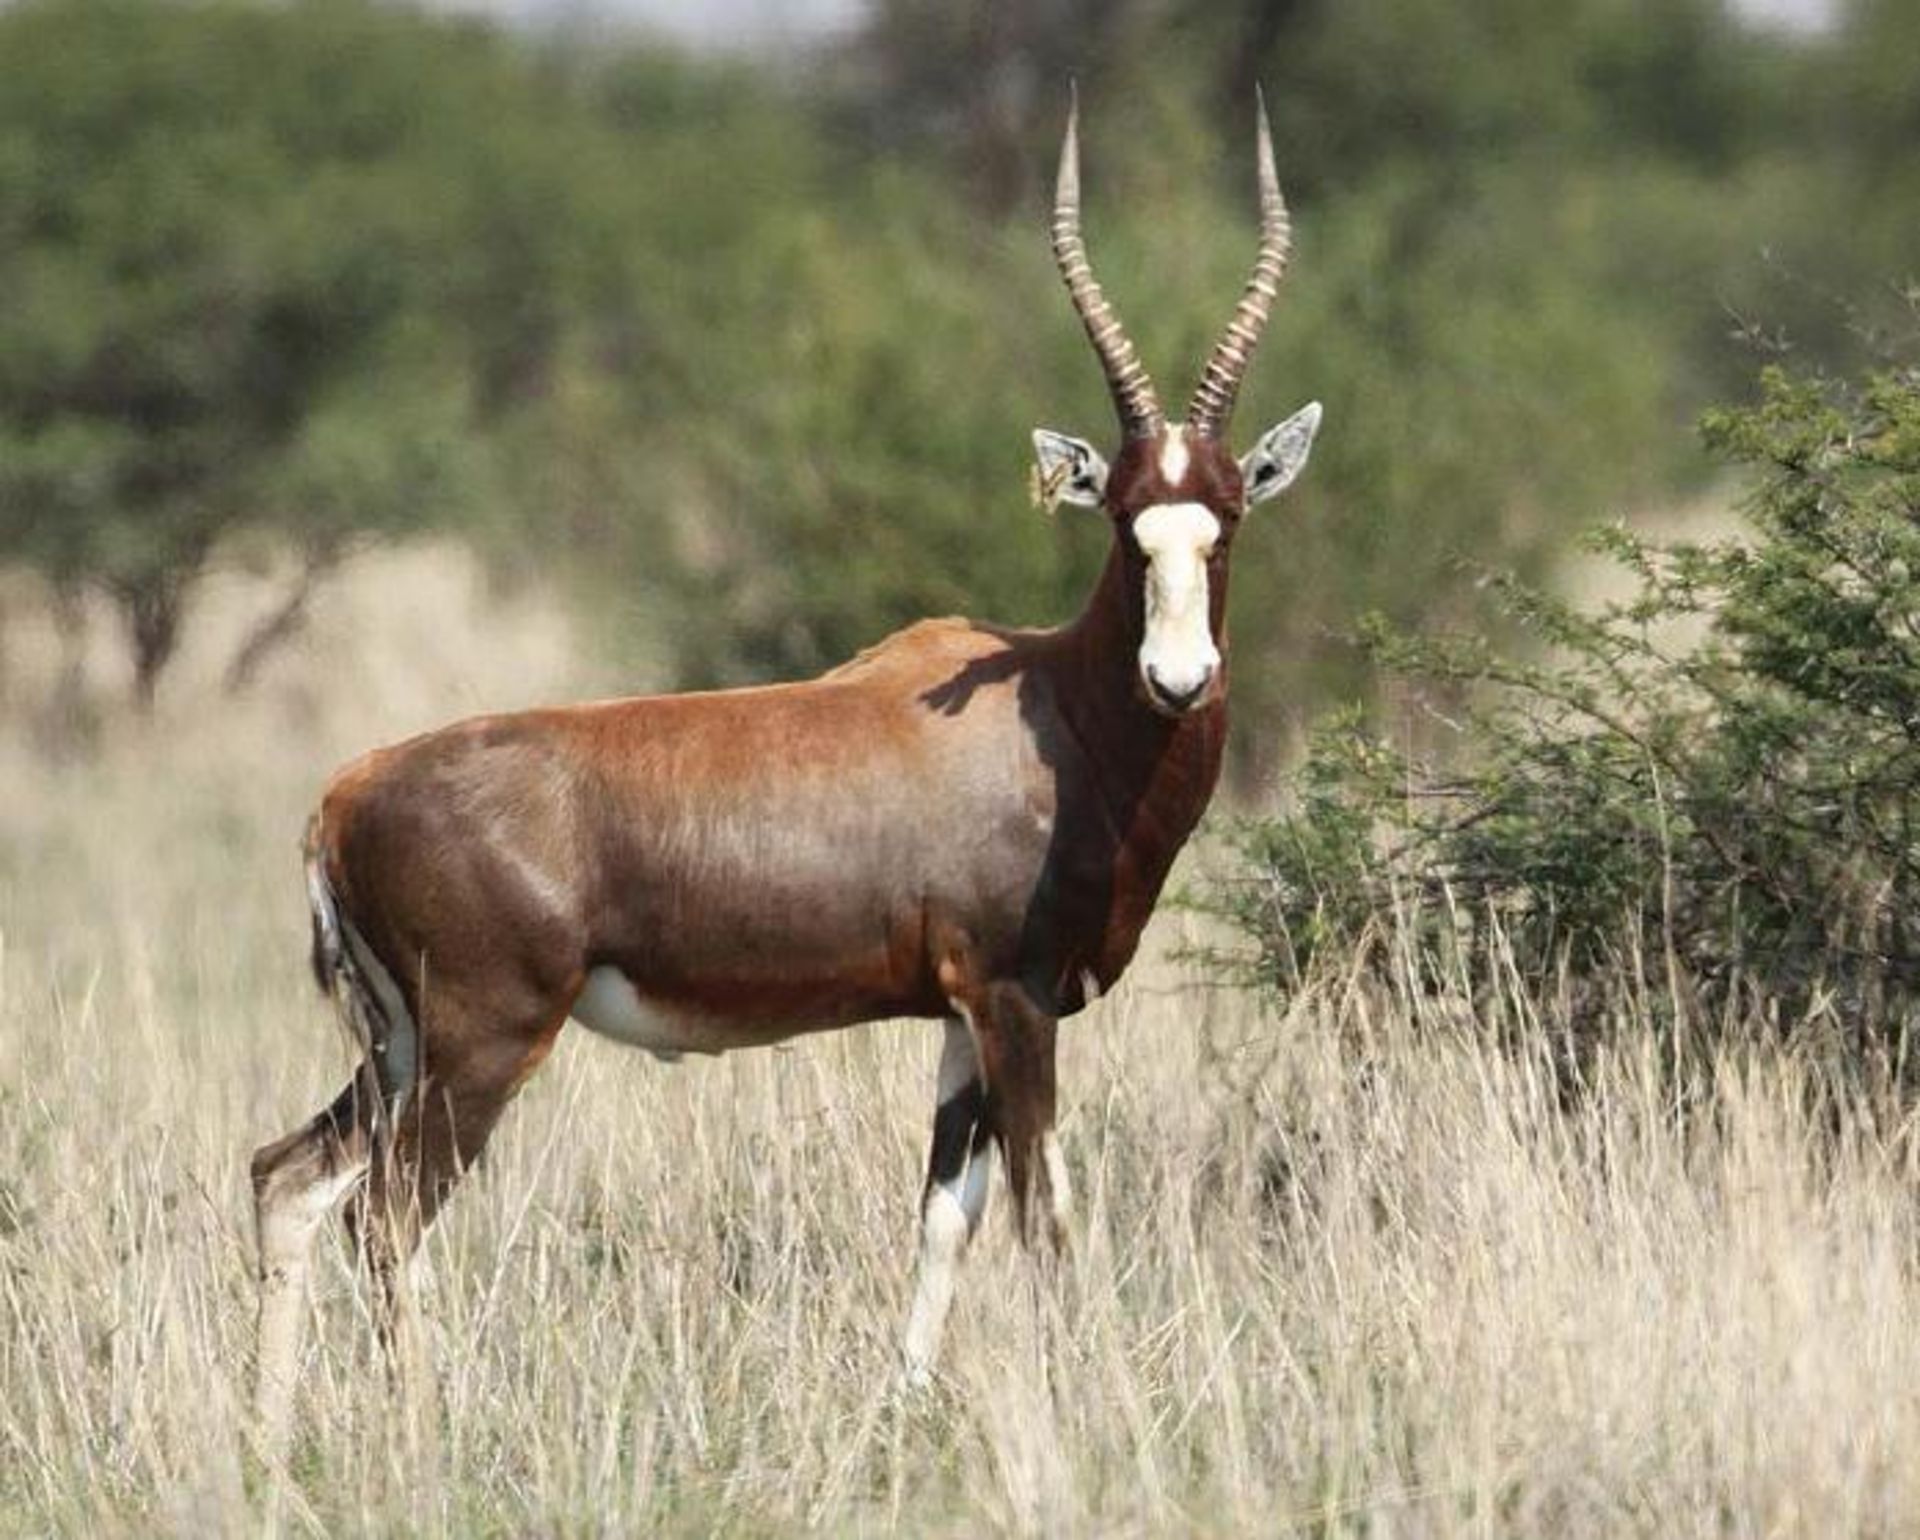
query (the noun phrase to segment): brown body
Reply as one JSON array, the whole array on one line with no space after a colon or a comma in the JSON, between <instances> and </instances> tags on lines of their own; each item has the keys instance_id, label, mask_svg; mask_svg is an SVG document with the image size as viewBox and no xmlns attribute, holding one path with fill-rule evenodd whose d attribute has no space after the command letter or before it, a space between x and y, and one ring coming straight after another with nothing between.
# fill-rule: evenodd
<instances>
[{"instance_id":1,"label":"brown body","mask_svg":"<svg viewBox=\"0 0 1920 1540\"><path fill-rule=\"evenodd\" d=\"M707 1028L716 1049L892 1016L948 1017L956 1000L989 980L1017 981L1040 1010L1064 1016L1113 983L1130 960L1171 865L1214 790L1224 732L1225 700L1171 721L1141 700L1129 647L1124 559L1119 553L1079 623L1056 631L1011 631L958 620L920 622L816 681L754 689L622 700L474 719L368 755L339 774L327 790L315 833L341 909L394 974L417 1021L434 1022L437 980L490 1003L474 1030L498 1033L503 1015L536 1036L570 1011L590 969L615 967L649 1006ZM461 1045L430 1029L426 1068Z\"/></svg>"},{"instance_id":2,"label":"brown body","mask_svg":"<svg viewBox=\"0 0 1920 1540\"><path fill-rule=\"evenodd\" d=\"M1245 294L1207 366L1185 423L1168 426L1146 374L1092 276L1078 232L1077 136L1070 118L1052 222L1056 259L1108 377L1124 436L1112 467L1085 441L1037 430L1040 482L1050 499L1105 509L1112 551L1082 615L1057 631L1016 631L954 619L915 624L818 680L756 689L611 701L473 719L366 756L335 776L308 831L308 881L317 973L366 1047L365 1062L329 1108L253 1157L261 1256L259 1402L268 1449L278 1451L291 1409L308 1242L320 1217L351 1193L353 1229L382 1293L380 1320L411 1362L401 1264L568 1019L659 1053L718 1052L887 1017L940 1017L946 1024L906 1354L910 1376L930 1372L963 1246L982 1217L994 1150L1001 1151L1023 1235L1041 1210L1058 1240L1068 1220L1068 1170L1054 1133L1056 1024L1119 979L1218 777L1226 723L1225 606L1230 546L1246 506L1282 489L1304 463L1320 411L1309 405L1236 462L1223 443L1235 394L1285 261L1288 231L1261 112L1261 249Z\"/></svg>"}]
</instances>

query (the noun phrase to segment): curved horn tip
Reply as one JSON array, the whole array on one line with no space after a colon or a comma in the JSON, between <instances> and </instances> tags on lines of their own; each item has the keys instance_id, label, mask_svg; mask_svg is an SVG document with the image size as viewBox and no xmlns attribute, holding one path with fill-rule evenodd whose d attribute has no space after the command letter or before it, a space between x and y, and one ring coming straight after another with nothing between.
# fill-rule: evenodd
<instances>
[{"instance_id":1,"label":"curved horn tip","mask_svg":"<svg viewBox=\"0 0 1920 1540\"><path fill-rule=\"evenodd\" d=\"M1125 434L1130 438L1146 436L1156 432L1164 419L1149 377L1094 276L1080 231L1079 170L1077 128L1077 82L1070 91L1070 111L1063 141L1051 225L1051 236L1056 264L1101 363Z\"/></svg>"},{"instance_id":2,"label":"curved horn tip","mask_svg":"<svg viewBox=\"0 0 1920 1540\"><path fill-rule=\"evenodd\" d=\"M1231 420L1235 402L1254 349L1265 326L1290 253L1290 221L1277 176L1264 91L1256 81L1257 163L1261 230L1258 256L1238 306L1203 370L1188 412L1188 427L1205 437L1222 437Z\"/></svg>"},{"instance_id":3,"label":"curved horn tip","mask_svg":"<svg viewBox=\"0 0 1920 1540\"><path fill-rule=\"evenodd\" d=\"M1270 187L1278 191L1276 166L1270 121L1263 88L1256 84L1256 116L1257 120L1256 145L1258 178L1263 191Z\"/></svg>"},{"instance_id":4,"label":"curved horn tip","mask_svg":"<svg viewBox=\"0 0 1920 1540\"><path fill-rule=\"evenodd\" d=\"M1064 131L1056 183L1056 205L1070 197L1077 201L1079 185L1077 122L1078 118L1078 102L1077 81L1070 78L1069 89L1069 111Z\"/></svg>"}]
</instances>

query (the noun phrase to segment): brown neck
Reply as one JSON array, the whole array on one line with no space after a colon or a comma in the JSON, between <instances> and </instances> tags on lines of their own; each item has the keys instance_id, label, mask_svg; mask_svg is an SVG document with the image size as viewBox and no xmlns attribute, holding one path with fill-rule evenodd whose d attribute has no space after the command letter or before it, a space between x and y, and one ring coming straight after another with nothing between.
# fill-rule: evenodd
<instances>
[{"instance_id":1,"label":"brown neck","mask_svg":"<svg viewBox=\"0 0 1920 1540\"><path fill-rule=\"evenodd\" d=\"M1223 660L1219 693L1211 703L1175 720L1152 709L1142 696L1137 661L1144 625L1143 577L1131 567L1117 539L1082 614L1060 632L1059 706L1092 763L1103 797L1123 834L1136 826L1142 813L1173 838L1175 851L1209 801L1217 775L1226 724L1225 639L1217 620L1224 593L1212 595Z\"/></svg>"},{"instance_id":2,"label":"brown neck","mask_svg":"<svg viewBox=\"0 0 1920 1540\"><path fill-rule=\"evenodd\" d=\"M1139 696L1135 683L1136 661L1144 630L1144 589L1139 574L1131 574L1119 540L1112 541L1105 563L1080 615L1061 632L1075 672L1076 698L1071 704L1097 704L1105 711L1124 715L1136 710L1149 716L1156 716Z\"/></svg>"}]
</instances>

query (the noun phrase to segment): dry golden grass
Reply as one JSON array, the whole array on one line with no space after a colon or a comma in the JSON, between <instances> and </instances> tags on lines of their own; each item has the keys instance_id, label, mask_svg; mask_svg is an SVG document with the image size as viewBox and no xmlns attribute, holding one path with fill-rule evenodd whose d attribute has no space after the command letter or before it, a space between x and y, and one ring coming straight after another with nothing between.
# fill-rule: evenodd
<instances>
[{"instance_id":1,"label":"dry golden grass","mask_svg":"<svg viewBox=\"0 0 1920 1540\"><path fill-rule=\"evenodd\" d=\"M1913 1139L1894 1110L1829 1083L1811 1055L1729 1049L1680 1096L1649 1048L1605 1057L1587 1098L1561 1106L1540 1059L1498 1051L1493 1037L1535 1008L1514 989L1413 999L1327 980L1281 1020L1158 962L1066 1031L1063 1136L1084 1212L1072 1262L1045 1279L1016 1251L1000 1204L968 1263L937 1390L903 1398L894 1386L938 1033L902 1024L675 1068L569 1033L430 1242L422 1291L444 1395L438 1448L413 1453L387 1398L344 1247L326 1239L292 1467L277 1521L293 1533L912 1532L1826 1535L1920 1530L1920 1360ZM463 710L588 687L550 610L490 607L444 549L371 564L333 594L318 632L239 706L212 692L212 652L187 659L151 727L115 722L88 761L56 765L27 748L22 727L44 649L14 626L12 707L0 753L0 1532L258 1532L276 1502L253 1459L246 1413L252 1286L245 1157L333 1093L349 1060L308 975L294 840L326 768L361 745Z\"/></svg>"}]
</instances>

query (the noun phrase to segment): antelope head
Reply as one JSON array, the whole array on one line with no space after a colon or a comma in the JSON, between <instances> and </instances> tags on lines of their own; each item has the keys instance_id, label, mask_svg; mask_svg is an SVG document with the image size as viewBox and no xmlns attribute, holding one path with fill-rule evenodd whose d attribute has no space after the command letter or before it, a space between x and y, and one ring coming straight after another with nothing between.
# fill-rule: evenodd
<instances>
[{"instance_id":1,"label":"antelope head","mask_svg":"<svg viewBox=\"0 0 1920 1540\"><path fill-rule=\"evenodd\" d=\"M1122 441L1111 465L1088 442L1044 428L1033 435L1042 500L1106 509L1139 616L1138 683L1147 704L1175 718L1219 698L1229 549L1248 506L1269 499L1287 487L1304 467L1322 414L1319 402L1309 404L1262 435L1237 461L1225 443L1237 395L1284 272L1290 248L1290 220L1278 184L1264 101L1258 108L1257 150L1261 224L1258 253L1242 299L1208 360L1183 422L1168 425L1147 372L1092 272L1081 233L1076 101L1070 112L1060 161L1051 229L1056 262L1103 368L1117 411Z\"/></svg>"}]
</instances>

